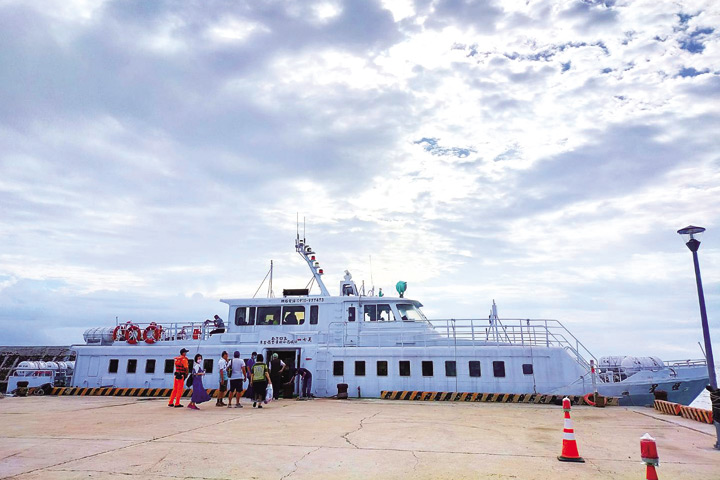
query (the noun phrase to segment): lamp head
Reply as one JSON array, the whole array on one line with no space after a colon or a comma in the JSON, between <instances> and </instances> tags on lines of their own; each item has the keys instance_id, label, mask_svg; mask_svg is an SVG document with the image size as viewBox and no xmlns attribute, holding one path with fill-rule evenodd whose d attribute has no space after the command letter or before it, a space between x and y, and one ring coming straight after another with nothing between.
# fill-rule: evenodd
<instances>
[{"instance_id":1,"label":"lamp head","mask_svg":"<svg viewBox=\"0 0 720 480\"><path fill-rule=\"evenodd\" d=\"M699 238L706 229L703 227L699 227L690 225L690 226L684 228L677 231L684 239L689 249L694 252L698 250L700 243Z\"/></svg>"}]
</instances>

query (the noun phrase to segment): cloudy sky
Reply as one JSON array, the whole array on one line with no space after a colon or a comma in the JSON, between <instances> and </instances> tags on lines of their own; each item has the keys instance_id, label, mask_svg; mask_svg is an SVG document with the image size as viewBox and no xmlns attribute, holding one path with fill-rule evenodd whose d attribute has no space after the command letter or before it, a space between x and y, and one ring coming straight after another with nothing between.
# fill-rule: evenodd
<instances>
[{"instance_id":1,"label":"cloudy sky","mask_svg":"<svg viewBox=\"0 0 720 480\"><path fill-rule=\"evenodd\" d=\"M294 251L297 214L305 218L308 241L316 248L333 294L346 267L358 281L392 292L398 279L408 281L408 296L421 300L431 318L486 318L494 298L503 317L560 319L597 355L630 353L675 358L700 358L701 333L691 256L675 231L691 223L708 227L700 252L711 324L720 346L720 11L715 1L543 0L190 1L66 0L36 2L0 0L0 344L68 344L81 341L83 329L123 321L197 321L227 310L217 299L253 296L274 259L274 290L306 286L310 272Z\"/></svg>"}]
</instances>

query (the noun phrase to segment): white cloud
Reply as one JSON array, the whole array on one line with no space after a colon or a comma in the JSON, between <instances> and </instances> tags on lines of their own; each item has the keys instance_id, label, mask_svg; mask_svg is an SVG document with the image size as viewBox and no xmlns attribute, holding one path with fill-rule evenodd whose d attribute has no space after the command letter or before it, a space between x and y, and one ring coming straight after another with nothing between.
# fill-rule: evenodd
<instances>
[{"instance_id":1,"label":"white cloud","mask_svg":"<svg viewBox=\"0 0 720 480\"><path fill-rule=\"evenodd\" d=\"M495 2L385 1L375 2L254 3L154 6L118 2L61 2L40 10L16 1L0 6L0 28L7 32L0 74L0 206L0 295L0 323L20 314L39 322L50 313L18 306L20 296L84 308L53 337L61 344L79 340L79 332L136 296L142 300L132 315L155 318L172 297L197 317L219 297L251 296L274 258L277 288L304 286L309 277L292 250L296 212L308 217L309 240L318 248L331 290L345 269L392 292L395 281L405 279L435 317L485 316L493 297L510 316L558 317L585 332L596 354L632 347L662 317L663 323L646 347L673 354L694 352L696 307L689 258L674 230L692 222L709 227L701 253L709 311L720 310L717 288L720 163L717 140L720 45L716 2ZM604 323L625 328L624 339L597 333Z\"/></svg>"}]
</instances>

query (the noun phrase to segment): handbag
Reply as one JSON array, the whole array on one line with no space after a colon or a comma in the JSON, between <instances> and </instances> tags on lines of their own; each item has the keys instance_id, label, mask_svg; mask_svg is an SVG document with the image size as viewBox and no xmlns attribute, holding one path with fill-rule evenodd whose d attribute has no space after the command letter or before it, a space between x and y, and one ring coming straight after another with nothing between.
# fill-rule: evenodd
<instances>
[{"instance_id":1,"label":"handbag","mask_svg":"<svg viewBox=\"0 0 720 480\"><path fill-rule=\"evenodd\" d=\"M187 387L191 387L193 383L193 376L195 376L191 373L190 373L187 378L185 383Z\"/></svg>"},{"instance_id":2,"label":"handbag","mask_svg":"<svg viewBox=\"0 0 720 480\"><path fill-rule=\"evenodd\" d=\"M226 368L226 372L227 376L226 379L228 379L232 377L232 374L233 370L232 365L234 360L231 360L228 364Z\"/></svg>"},{"instance_id":3,"label":"handbag","mask_svg":"<svg viewBox=\"0 0 720 480\"><path fill-rule=\"evenodd\" d=\"M272 384L269 384L266 391L266 394L264 402L266 404L273 400L273 388Z\"/></svg>"}]
</instances>

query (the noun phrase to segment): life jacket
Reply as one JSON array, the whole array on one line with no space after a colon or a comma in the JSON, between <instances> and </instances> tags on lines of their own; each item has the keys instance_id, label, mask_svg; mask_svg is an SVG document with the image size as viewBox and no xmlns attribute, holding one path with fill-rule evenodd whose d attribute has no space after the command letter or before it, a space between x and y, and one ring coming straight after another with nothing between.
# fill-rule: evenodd
<instances>
[{"instance_id":1,"label":"life jacket","mask_svg":"<svg viewBox=\"0 0 720 480\"><path fill-rule=\"evenodd\" d=\"M265 374L267 371L267 365L259 362L254 364L252 369L253 377L253 381L262 381L266 379Z\"/></svg>"},{"instance_id":2,"label":"life jacket","mask_svg":"<svg viewBox=\"0 0 720 480\"><path fill-rule=\"evenodd\" d=\"M175 364L175 369L176 373L179 373L183 375L187 375L189 372L188 362L187 358L182 356L179 356L174 358Z\"/></svg>"}]
</instances>

